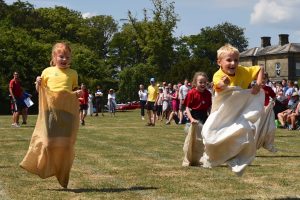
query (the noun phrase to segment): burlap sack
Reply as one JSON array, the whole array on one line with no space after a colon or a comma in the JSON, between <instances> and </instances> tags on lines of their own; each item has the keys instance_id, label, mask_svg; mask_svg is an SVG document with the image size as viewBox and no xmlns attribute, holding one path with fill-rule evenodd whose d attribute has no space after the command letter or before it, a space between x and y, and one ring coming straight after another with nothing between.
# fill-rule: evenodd
<instances>
[{"instance_id":1,"label":"burlap sack","mask_svg":"<svg viewBox=\"0 0 300 200\"><path fill-rule=\"evenodd\" d=\"M229 88L216 96L213 101L211 113L203 126L202 133L203 142L205 147L205 151L201 161L204 167L212 167L221 165L227 163L232 170L234 172L241 176L246 166L250 164L255 158L257 146L256 147L255 135L257 135L258 128L256 122L261 119L264 112L264 93L262 90L256 95L251 94L251 90L243 90L237 87L229 87Z\"/></svg>"},{"instance_id":2,"label":"burlap sack","mask_svg":"<svg viewBox=\"0 0 300 200\"><path fill-rule=\"evenodd\" d=\"M55 175L62 187L67 187L69 179L69 175L74 158L74 147L79 124L79 104L78 99L75 94L66 91L58 92L52 92L43 87L40 87L39 96L39 113L35 128L33 133L28 151L20 165L21 167L34 174L35 174L44 179Z\"/></svg>"},{"instance_id":3,"label":"burlap sack","mask_svg":"<svg viewBox=\"0 0 300 200\"><path fill-rule=\"evenodd\" d=\"M202 125L202 124L198 123L200 124L190 124L187 135L185 139L184 145L183 147L184 157L183 161L182 166L196 166L200 165L200 159L203 154L204 148L204 147L201 135Z\"/></svg>"}]
</instances>

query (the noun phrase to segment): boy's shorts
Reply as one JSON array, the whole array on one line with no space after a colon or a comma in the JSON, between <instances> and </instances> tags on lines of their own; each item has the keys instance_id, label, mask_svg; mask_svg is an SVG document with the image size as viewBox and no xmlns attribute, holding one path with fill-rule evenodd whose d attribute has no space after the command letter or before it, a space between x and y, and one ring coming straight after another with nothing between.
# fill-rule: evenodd
<instances>
[{"instance_id":1,"label":"boy's shorts","mask_svg":"<svg viewBox=\"0 0 300 200\"><path fill-rule=\"evenodd\" d=\"M11 103L13 104L12 106L13 112L16 112L21 113L22 111L25 107L23 100L20 98L16 98L16 101Z\"/></svg>"},{"instance_id":2,"label":"boy's shorts","mask_svg":"<svg viewBox=\"0 0 300 200\"><path fill-rule=\"evenodd\" d=\"M88 108L88 104L80 104L80 111L87 110Z\"/></svg>"},{"instance_id":3,"label":"boy's shorts","mask_svg":"<svg viewBox=\"0 0 300 200\"><path fill-rule=\"evenodd\" d=\"M148 110L156 111L156 107L155 104L154 106L155 102L149 102L148 100L147 105L147 110Z\"/></svg>"}]
</instances>

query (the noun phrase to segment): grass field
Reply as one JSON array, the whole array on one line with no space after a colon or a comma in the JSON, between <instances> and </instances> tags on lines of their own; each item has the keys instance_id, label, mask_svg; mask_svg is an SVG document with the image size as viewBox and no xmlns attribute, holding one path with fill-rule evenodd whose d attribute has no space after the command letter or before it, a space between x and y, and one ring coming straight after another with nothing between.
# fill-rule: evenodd
<instances>
[{"instance_id":1,"label":"grass field","mask_svg":"<svg viewBox=\"0 0 300 200\"><path fill-rule=\"evenodd\" d=\"M160 122L154 127L146 127L145 122L140 119L138 110L129 112L118 112L116 117L104 116L86 118L86 126L80 127L76 145L76 155L70 177L69 189L62 189L55 178L41 179L37 176L29 173L19 167L19 163L23 158L28 148L30 138L34 128L36 116L29 116L29 124L18 129L10 127L11 121L11 116L0 116L0 199L41 199L128 199L132 200L139 199L266 199L300 199L300 131L276 130L276 144L279 151L274 154L270 153L263 149L258 151L256 159L246 170L242 177L237 177L225 166L217 167L213 169L206 169L199 167L181 167L183 155L182 148L185 136L183 132L184 125L179 126L174 123L168 126Z\"/></svg>"}]
</instances>

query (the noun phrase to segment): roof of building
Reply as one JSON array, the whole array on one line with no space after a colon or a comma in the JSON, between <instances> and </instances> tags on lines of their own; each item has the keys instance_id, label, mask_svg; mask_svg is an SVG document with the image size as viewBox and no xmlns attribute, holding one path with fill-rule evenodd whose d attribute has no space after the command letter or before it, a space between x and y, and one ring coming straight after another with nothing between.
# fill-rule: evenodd
<instances>
[{"instance_id":1,"label":"roof of building","mask_svg":"<svg viewBox=\"0 0 300 200\"><path fill-rule=\"evenodd\" d=\"M255 47L244 51L240 53L240 57L248 57L266 55L282 54L291 53L300 53L300 43L287 43L289 44L281 45L276 45L264 47Z\"/></svg>"}]
</instances>

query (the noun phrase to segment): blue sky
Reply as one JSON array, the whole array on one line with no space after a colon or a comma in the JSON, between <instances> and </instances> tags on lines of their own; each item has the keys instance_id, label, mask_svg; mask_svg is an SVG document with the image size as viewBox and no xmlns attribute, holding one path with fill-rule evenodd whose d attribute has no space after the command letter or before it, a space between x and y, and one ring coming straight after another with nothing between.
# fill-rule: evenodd
<instances>
[{"instance_id":1,"label":"blue sky","mask_svg":"<svg viewBox=\"0 0 300 200\"><path fill-rule=\"evenodd\" d=\"M300 43L300 0L207 0L173 0L175 3L175 11L179 16L180 20L175 31L175 36L198 34L200 29L208 26L212 27L227 21L240 27L245 28L245 35L249 42L249 48L260 46L260 37L265 36L270 36L272 45L278 45L278 34L289 34L289 41L293 43ZM96 15L110 15L116 20L126 18L129 9L139 20L143 17L143 9L153 9L151 0L27 0L37 8L42 7L53 7L56 5L63 6L80 12L86 17ZM6 4L10 4L16 0L5 0Z\"/></svg>"}]
</instances>

